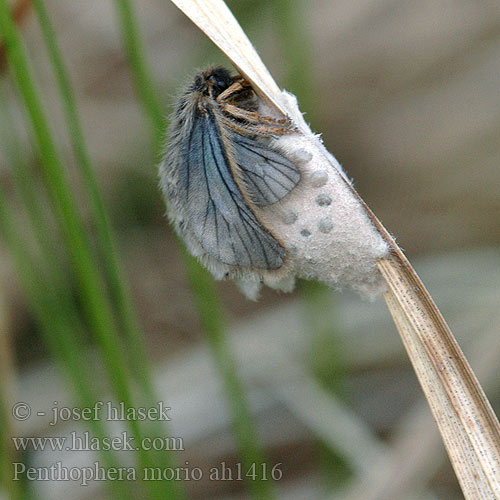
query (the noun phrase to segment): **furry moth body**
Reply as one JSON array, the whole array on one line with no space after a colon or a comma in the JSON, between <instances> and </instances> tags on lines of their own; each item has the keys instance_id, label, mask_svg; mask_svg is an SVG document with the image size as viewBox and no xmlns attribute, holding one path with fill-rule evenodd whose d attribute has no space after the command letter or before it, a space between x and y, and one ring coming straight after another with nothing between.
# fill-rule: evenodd
<instances>
[{"instance_id":1,"label":"furry moth body","mask_svg":"<svg viewBox=\"0 0 500 500\"><path fill-rule=\"evenodd\" d=\"M257 210L277 203L295 189L301 178L300 170L293 160L274 144L274 137L298 134L289 120L280 120L259 115L257 98L248 83L239 76L234 77L224 68L216 67L198 74L181 97L173 114L167 151L160 168L161 185L167 202L169 216L179 234L185 241L192 254L196 256L219 278L226 276L237 278L251 274L277 273L286 265L287 253L285 246L258 217Z\"/></svg>"},{"instance_id":2,"label":"furry moth body","mask_svg":"<svg viewBox=\"0 0 500 500\"><path fill-rule=\"evenodd\" d=\"M239 76L232 76L223 68L210 68L197 75L181 96L172 117L166 154L160 166L160 183L166 199L169 218L193 255L199 258L217 279L234 278L248 298L256 298L262 283L284 291L292 291L296 276L319 280L338 287L348 287L372 298L385 289L385 283L376 266L377 259L387 256L389 249L387 243L374 226L360 202L354 195L348 179L339 164L325 149L319 137L312 133L303 118L292 95L282 91L282 102L290 117L283 120L272 117L273 111L258 99L249 83Z\"/></svg>"}]
</instances>

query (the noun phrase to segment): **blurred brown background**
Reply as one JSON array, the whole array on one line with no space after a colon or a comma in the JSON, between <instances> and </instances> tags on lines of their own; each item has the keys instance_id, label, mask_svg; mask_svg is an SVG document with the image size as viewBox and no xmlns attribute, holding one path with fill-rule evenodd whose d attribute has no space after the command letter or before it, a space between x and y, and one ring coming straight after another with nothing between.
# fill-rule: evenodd
<instances>
[{"instance_id":1,"label":"blurred brown background","mask_svg":"<svg viewBox=\"0 0 500 500\"><path fill-rule=\"evenodd\" d=\"M499 248L500 244L500 4L496 1L323 0L298 2L234 0L228 3L279 84L300 95L305 91L303 111L355 183L360 193L412 259L468 249ZM97 0L70 2L46 0L74 86L90 150L120 242L120 246L152 356L158 361L196 345L201 337L172 233L163 216L164 206L157 186L155 163L148 125L137 102L121 43L112 2ZM135 3L150 62L168 114L175 95L196 69L211 63L227 63L206 38L167 0L142 0ZM73 168L68 138L63 123L58 97L37 24L29 11L21 24L47 106L55 120L56 135L68 159L68 170ZM24 367L44 355L17 285L10 285L11 269L5 253L0 256L3 294L11 305L18 360ZM298 294L285 296L266 290L258 303L247 302L231 283L220 283L220 288L229 318L237 325L274 312L281 316L288 302L294 304ZM481 268L482 255L441 261L451 263L441 280L445 291L475 279L468 272L480 267L486 276L497 276L499 254L487 253L486 268ZM296 26L306 34L300 49L309 55L307 67L290 69L287 65L294 32L286 32L285 7L301 22ZM361 385L375 384L369 376L350 388L362 411ZM402 397L405 391L393 384L397 369L388 390L392 398ZM294 88L303 70L308 88ZM0 177L4 183L9 181L0 156ZM448 298L452 309L465 299ZM413 378L405 371L410 389L416 391ZM400 351L396 367L407 363ZM430 276L443 268L430 264ZM373 400L368 406L377 426ZM452 498L458 491L454 485L451 494L436 498ZM387 420L377 431L388 432ZM352 315L363 315L350 304ZM383 397L379 409L387 405Z\"/></svg>"},{"instance_id":2,"label":"blurred brown background","mask_svg":"<svg viewBox=\"0 0 500 500\"><path fill-rule=\"evenodd\" d=\"M279 17L282 5L296 10L308 45L304 50L310 57L305 78L313 83L303 107L327 145L354 180L359 192L410 255L500 244L500 5L495 1L426 1L420 2L381 0L364 1L260 2L243 0L228 2L280 85L286 85L286 36L293 38L293 33L283 33ZM156 186L155 167L148 127L137 103L122 48L112 3L93 0L82 2L47 1L75 87L90 150L116 224L121 231L122 242L145 321L165 321L187 326L182 333L189 335L193 328L182 309L187 299L180 287L164 289L165 279L182 280L182 276L170 276L179 267L170 263L178 258L162 215L164 206ZM213 62L228 64L209 42L172 4L163 0L143 0L135 5L154 75L164 98L166 117L174 96L196 69ZM51 115L60 118L58 99L36 21L28 13L22 24ZM169 298L169 311L176 319L167 320L153 317L162 309L154 300ZM70 151L61 118L57 127L60 144ZM249 305L239 297L233 299L244 309ZM233 285L226 285L229 299L233 296ZM293 81L300 80L300 67L293 76Z\"/></svg>"}]
</instances>

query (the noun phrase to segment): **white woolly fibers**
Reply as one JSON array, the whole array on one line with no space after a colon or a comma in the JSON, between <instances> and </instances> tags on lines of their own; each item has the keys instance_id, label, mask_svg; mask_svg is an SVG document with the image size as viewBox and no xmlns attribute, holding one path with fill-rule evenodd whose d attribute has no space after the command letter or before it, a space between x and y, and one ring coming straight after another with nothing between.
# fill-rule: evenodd
<instances>
[{"instance_id":1,"label":"white woolly fibers","mask_svg":"<svg viewBox=\"0 0 500 500\"><path fill-rule=\"evenodd\" d=\"M273 205L255 210L258 217L271 232L285 247L289 255L285 269L278 274L266 273L258 280L251 276L240 278L239 283L241 289L252 299L258 294L260 279L269 286L287 291L293 288L294 277L315 279L338 288L351 288L372 299L385 289L385 283L376 266L376 260L387 256L389 249L388 245L369 218L364 208L349 186L350 182L337 161L324 147L319 137L311 132L298 108L295 97L283 91L284 104L295 125L301 130L301 134L280 136L275 144L290 157L296 159L302 175L299 185L281 201Z\"/></svg>"}]
</instances>

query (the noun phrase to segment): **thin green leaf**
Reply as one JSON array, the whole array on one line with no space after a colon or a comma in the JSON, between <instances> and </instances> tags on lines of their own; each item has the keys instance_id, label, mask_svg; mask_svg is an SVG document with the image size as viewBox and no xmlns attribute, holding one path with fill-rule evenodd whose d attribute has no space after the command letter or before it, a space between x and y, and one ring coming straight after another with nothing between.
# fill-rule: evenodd
<instances>
[{"instance_id":1,"label":"thin green leaf","mask_svg":"<svg viewBox=\"0 0 500 500\"><path fill-rule=\"evenodd\" d=\"M128 344L128 351L133 354L133 361L132 368L139 378L142 390L146 392L150 401L156 401L154 393L148 359L141 330L138 323L130 293L123 275L122 266L119 261L115 239L102 198L84 136L69 76L57 43L56 36L48 13L43 0L33 0L33 5L39 21L56 77L64 109L65 117L73 147L85 188L96 229L96 240L104 266L111 293L117 308L117 318Z\"/></svg>"},{"instance_id":2,"label":"thin green leaf","mask_svg":"<svg viewBox=\"0 0 500 500\"><path fill-rule=\"evenodd\" d=\"M232 416L233 424L242 461L245 467L254 465L258 476L255 481L249 480L248 485L254 497L259 500L269 500L274 498L272 483L259 477L264 459L264 454L259 445L259 441L243 388L238 376L232 354L229 349L224 322L224 315L212 279L201 265L187 253L183 246L183 256L186 270L199 317L210 345L212 354L223 381ZM156 146L161 145L161 134L164 127L163 113L146 60L131 2L127 0L114 0L118 11L123 41L130 62L138 97L146 114L151 122Z\"/></svg>"},{"instance_id":3,"label":"thin green leaf","mask_svg":"<svg viewBox=\"0 0 500 500\"><path fill-rule=\"evenodd\" d=\"M82 304L90 326L105 359L109 377L118 399L128 408L134 408L131 389L131 382L125 360L122 353L116 327L105 288L90 250L89 241L80 217L66 176L51 133L46 115L43 109L29 69L26 55L17 27L12 19L7 0L0 0L0 27L7 50L7 56L21 95L24 101L41 155L41 166L55 213L70 254L72 266L75 273L82 297ZM137 452L139 463L142 469L151 466L151 456L139 445ZM153 481L146 483L152 498L160 498L164 491L161 483ZM136 420L127 421L132 436L140 443L142 437L141 428Z\"/></svg>"}]
</instances>

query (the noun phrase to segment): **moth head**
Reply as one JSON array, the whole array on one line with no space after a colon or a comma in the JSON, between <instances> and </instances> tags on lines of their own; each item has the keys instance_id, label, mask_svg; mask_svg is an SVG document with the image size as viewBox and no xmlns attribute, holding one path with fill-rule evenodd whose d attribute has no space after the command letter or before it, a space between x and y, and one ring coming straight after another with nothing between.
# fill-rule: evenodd
<instances>
[{"instance_id":1,"label":"moth head","mask_svg":"<svg viewBox=\"0 0 500 500\"><path fill-rule=\"evenodd\" d=\"M216 67L214 68L210 68L196 76L194 83L194 90L201 92L205 96L215 99L220 94L234 83L234 79L228 70L222 67Z\"/></svg>"}]
</instances>

